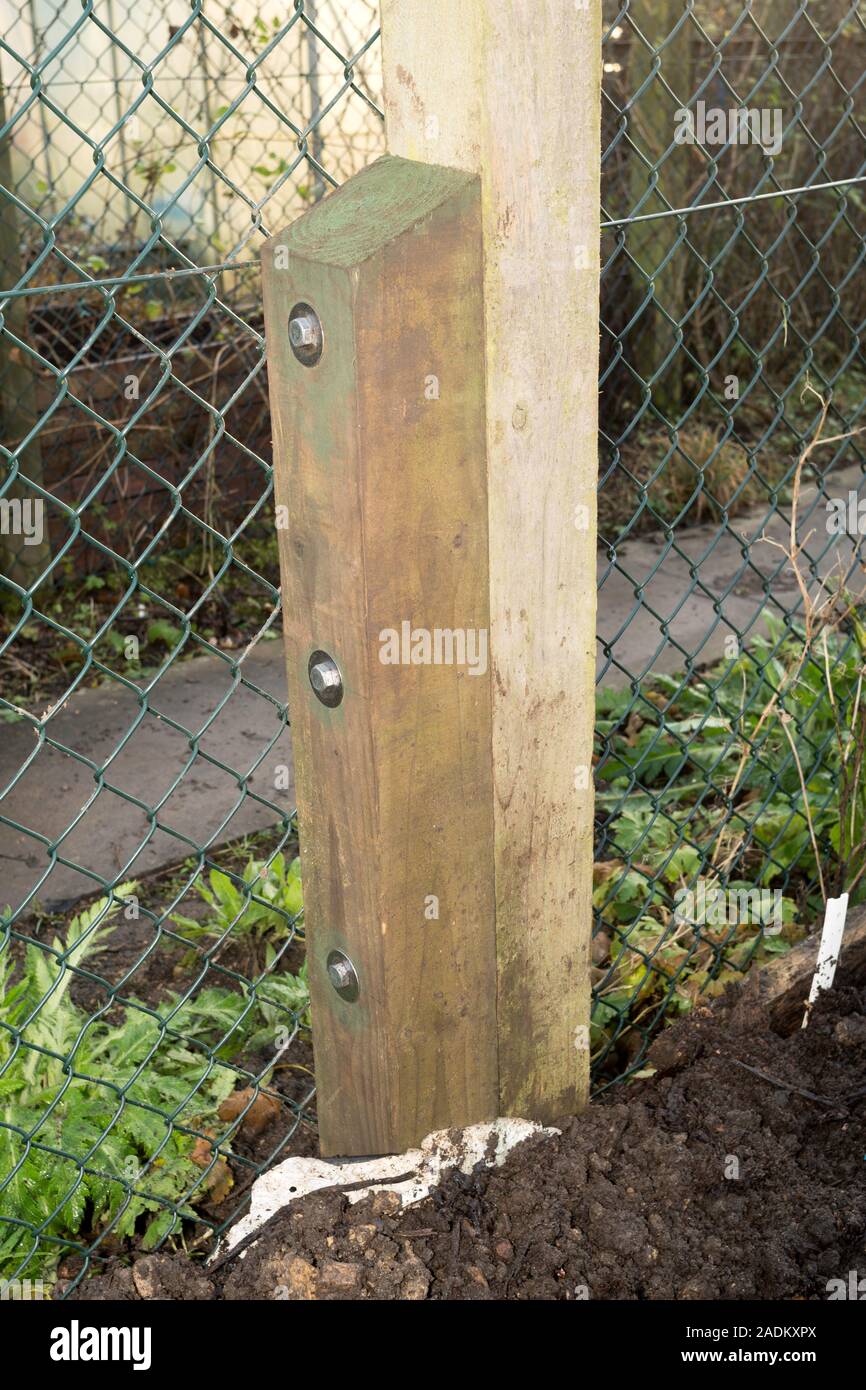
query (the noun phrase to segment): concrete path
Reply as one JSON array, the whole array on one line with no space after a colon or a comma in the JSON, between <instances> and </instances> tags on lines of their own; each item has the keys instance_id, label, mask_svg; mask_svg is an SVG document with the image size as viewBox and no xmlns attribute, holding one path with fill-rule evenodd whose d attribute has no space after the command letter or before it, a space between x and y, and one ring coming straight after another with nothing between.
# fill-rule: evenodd
<instances>
[{"instance_id":1,"label":"concrete path","mask_svg":"<svg viewBox=\"0 0 866 1390\"><path fill-rule=\"evenodd\" d=\"M0 724L0 815L16 825L0 824L0 907L17 908L38 898L48 907L68 904L116 873L138 876L183 858L201 844L215 845L275 822L293 808L294 788L275 790L276 769L291 766L290 738L279 709L286 697L281 640L255 646L233 677L229 660L209 656L172 667L157 684L144 709L136 697L113 686L76 693L48 722L45 732L55 746L39 742L27 724ZM765 614L795 607L797 586L781 553L762 539L765 511L737 519L726 534L711 526L679 531L674 548L654 537L628 541L611 557L599 555L599 679L606 685L622 685L653 670L681 671L689 660L701 664L723 655L725 635L736 629L753 637L761 629ZM851 567L852 542L827 535L825 506L808 490L802 498L800 538L814 531L805 551L825 576L840 558ZM863 480L858 468L834 474L832 495L842 495ZM766 529L768 537L787 541L785 522L777 517Z\"/></svg>"},{"instance_id":2,"label":"concrete path","mask_svg":"<svg viewBox=\"0 0 866 1390\"><path fill-rule=\"evenodd\" d=\"M790 545L790 511L767 520L765 506L735 518L725 532L712 525L679 530L671 544L656 536L628 541L611 556L599 556L598 683L619 687L654 670L674 672L716 660L725 655L725 637L738 631L745 646L764 629L767 612L780 617L797 607L799 595L796 577L778 544ZM827 534L827 504L814 487L802 488L797 536L802 549L800 566L813 594L840 564L854 593L866 589L864 540ZM864 480L859 465L835 472L826 492L831 497L847 497L849 490L864 496Z\"/></svg>"},{"instance_id":3,"label":"concrete path","mask_svg":"<svg viewBox=\"0 0 866 1390\"><path fill-rule=\"evenodd\" d=\"M215 845L275 822L294 808L294 787L275 790L276 768L291 765L290 737L279 708L286 701L281 641L259 644L249 654L235 678L227 661L210 656L172 666L158 682L143 709L136 696L114 685L76 692L45 725L46 741L39 743L32 727L24 723L0 724L0 815L21 828L0 823L0 906L16 908L35 897L53 909L100 887L99 879L119 874L135 878L183 858L201 844Z\"/></svg>"}]
</instances>

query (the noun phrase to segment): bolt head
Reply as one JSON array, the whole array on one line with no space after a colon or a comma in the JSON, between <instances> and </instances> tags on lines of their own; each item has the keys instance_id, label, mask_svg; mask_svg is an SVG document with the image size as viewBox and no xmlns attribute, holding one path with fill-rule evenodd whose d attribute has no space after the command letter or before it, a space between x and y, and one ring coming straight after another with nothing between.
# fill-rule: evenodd
<instances>
[{"instance_id":1,"label":"bolt head","mask_svg":"<svg viewBox=\"0 0 866 1390\"><path fill-rule=\"evenodd\" d=\"M324 651L314 651L309 660L308 673L310 684L319 701L329 707L337 707L343 698L343 682L340 670L333 658Z\"/></svg>"},{"instance_id":2,"label":"bolt head","mask_svg":"<svg viewBox=\"0 0 866 1390\"><path fill-rule=\"evenodd\" d=\"M308 304L301 302L294 306L289 316L288 331L289 341L296 359L306 366L313 366L318 362L323 350L323 331L321 322L315 310Z\"/></svg>"},{"instance_id":3,"label":"bolt head","mask_svg":"<svg viewBox=\"0 0 866 1390\"><path fill-rule=\"evenodd\" d=\"M347 1002L353 1002L358 998L360 991L358 976L353 963L345 953L335 949L328 956L326 965L328 977L335 991Z\"/></svg>"},{"instance_id":4,"label":"bolt head","mask_svg":"<svg viewBox=\"0 0 866 1390\"><path fill-rule=\"evenodd\" d=\"M353 977L353 972L347 962L342 960L335 960L328 966L328 974L332 984L338 990L344 987L352 981Z\"/></svg>"},{"instance_id":5,"label":"bolt head","mask_svg":"<svg viewBox=\"0 0 866 1390\"><path fill-rule=\"evenodd\" d=\"M308 315L302 315L290 321L289 330L290 341L294 347L298 348L312 345L316 339L316 322Z\"/></svg>"}]
</instances>

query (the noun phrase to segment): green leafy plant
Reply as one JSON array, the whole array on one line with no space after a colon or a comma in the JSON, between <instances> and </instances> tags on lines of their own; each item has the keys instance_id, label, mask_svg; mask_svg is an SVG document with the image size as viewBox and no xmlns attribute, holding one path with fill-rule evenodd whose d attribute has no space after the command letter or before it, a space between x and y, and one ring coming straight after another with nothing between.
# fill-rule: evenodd
<instances>
[{"instance_id":1,"label":"green leafy plant","mask_svg":"<svg viewBox=\"0 0 866 1390\"><path fill-rule=\"evenodd\" d=\"M170 650L174 649L182 639L182 632L176 626L165 619L158 618L153 620L148 624L146 636L147 642L154 645L162 645Z\"/></svg>"},{"instance_id":2,"label":"green leafy plant","mask_svg":"<svg viewBox=\"0 0 866 1390\"><path fill-rule=\"evenodd\" d=\"M235 1087L238 1074L230 1059L274 1041L277 1030L289 1019L309 1023L306 975L266 974L243 993L209 988L188 999L172 993L153 1008L134 999L87 1015L70 997L75 976L99 980L92 967L113 929L112 919L135 884L127 884L72 919L64 935L47 942L27 941L21 961L13 963L8 930L0 949L0 1241L0 1278L10 1278L25 1266L29 1276L50 1278L62 1249L76 1239L84 1245L109 1229L115 1237L139 1236L144 1249L152 1249L185 1219L195 1217L194 1198L209 1188L216 1174L230 1186L231 1175L217 1147L230 1139L233 1126L220 1123L216 1112Z\"/></svg>"},{"instance_id":3,"label":"green leafy plant","mask_svg":"<svg viewBox=\"0 0 866 1390\"><path fill-rule=\"evenodd\" d=\"M263 983L252 991L262 1025L249 1035L246 1045L250 1052L272 1042L278 1030L285 1026L287 1015L296 1017L301 1028L309 1030L311 1025L307 959L305 959L297 974L271 972L277 955L269 945L266 949L266 969L267 973Z\"/></svg>"},{"instance_id":4,"label":"green leafy plant","mask_svg":"<svg viewBox=\"0 0 866 1390\"><path fill-rule=\"evenodd\" d=\"M181 927L186 936L196 938L206 935L222 936L228 933L254 937L285 938L295 929L304 908L299 857L289 861L280 851L269 860L250 860L239 877L215 869L210 872L207 884L196 881L195 889L211 910L211 915L203 922L181 914L172 915L172 922Z\"/></svg>"},{"instance_id":5,"label":"green leafy plant","mask_svg":"<svg viewBox=\"0 0 866 1390\"><path fill-rule=\"evenodd\" d=\"M866 787L864 777L863 681L866 670L866 637L856 604L840 590L831 594L818 623L807 621L799 630L767 616L765 633L734 661L722 662L690 682L662 674L647 679L636 696L630 691L600 691L597 728L600 742L598 808L607 815L608 858L597 864L594 903L599 915L592 1039L597 1062L622 1045L637 1055L660 1015L688 1011L701 995L717 994L754 964L786 950L804 935L806 923L821 914L827 884L850 887L855 902L863 898L866 885ZM733 896L780 885L781 920L771 932L759 912L747 912L731 921L678 920L674 907L677 891L723 888Z\"/></svg>"}]
</instances>

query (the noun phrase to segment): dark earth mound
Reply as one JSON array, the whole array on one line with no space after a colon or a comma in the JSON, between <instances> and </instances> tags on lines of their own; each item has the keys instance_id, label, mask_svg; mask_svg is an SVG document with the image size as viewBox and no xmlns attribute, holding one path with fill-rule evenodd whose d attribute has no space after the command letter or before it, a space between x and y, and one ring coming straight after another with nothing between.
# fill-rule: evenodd
<instances>
[{"instance_id":1,"label":"dark earth mound","mask_svg":"<svg viewBox=\"0 0 866 1390\"><path fill-rule=\"evenodd\" d=\"M498 1170L452 1175L425 1201L405 1210L385 1191L351 1205L347 1196L331 1189L311 1195L274 1216L254 1241L207 1268L182 1254L148 1255L110 1269L67 1293L70 1298L271 1299L825 1299L851 1271L866 1272L866 989L844 982L818 1004L807 1030L773 1032L772 1010L745 1005L736 992L660 1035L650 1056L658 1074L615 1092L566 1125L560 1136L526 1142Z\"/></svg>"}]
</instances>

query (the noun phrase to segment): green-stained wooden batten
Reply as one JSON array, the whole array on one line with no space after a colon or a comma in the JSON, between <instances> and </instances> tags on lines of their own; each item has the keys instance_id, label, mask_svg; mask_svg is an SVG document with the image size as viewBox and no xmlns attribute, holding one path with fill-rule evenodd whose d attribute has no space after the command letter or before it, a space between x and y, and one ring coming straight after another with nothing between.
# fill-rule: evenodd
<instances>
[{"instance_id":1,"label":"green-stained wooden batten","mask_svg":"<svg viewBox=\"0 0 866 1390\"><path fill-rule=\"evenodd\" d=\"M279 532L290 713L296 771L321 1147L325 1155L403 1151L434 1129L490 1119L498 1110L490 669L488 664L384 664L381 634L408 622L412 629L467 631L489 638L489 607L480 180L471 174L386 156L269 241L262 260L278 507L286 506L290 524ZM288 339L288 318L297 302L312 304L323 325L324 351L313 368L297 362ZM345 697L335 710L318 703L308 681L308 661L315 648L333 655L343 674ZM345 951L357 968L361 996L350 1003L338 996L327 976L326 960L333 949Z\"/></svg>"}]
</instances>

